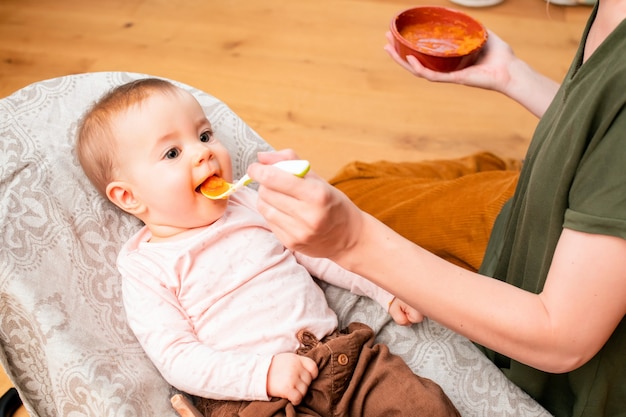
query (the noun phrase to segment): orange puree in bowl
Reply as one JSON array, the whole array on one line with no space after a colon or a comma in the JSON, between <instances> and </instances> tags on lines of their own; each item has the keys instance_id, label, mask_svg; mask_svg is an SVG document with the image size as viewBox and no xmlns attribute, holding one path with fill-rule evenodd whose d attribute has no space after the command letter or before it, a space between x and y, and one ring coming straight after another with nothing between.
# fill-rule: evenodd
<instances>
[{"instance_id":1,"label":"orange puree in bowl","mask_svg":"<svg viewBox=\"0 0 626 417\"><path fill-rule=\"evenodd\" d=\"M425 22L406 25L400 32L405 39L416 46L422 52L440 55L464 55L479 47L482 41L482 37L475 34L469 34L466 27L449 22Z\"/></svg>"},{"instance_id":2,"label":"orange puree in bowl","mask_svg":"<svg viewBox=\"0 0 626 417\"><path fill-rule=\"evenodd\" d=\"M200 190L203 195L213 196L217 196L225 192L229 189L229 184L224 180L221 177L213 176L209 178L201 185Z\"/></svg>"}]
</instances>

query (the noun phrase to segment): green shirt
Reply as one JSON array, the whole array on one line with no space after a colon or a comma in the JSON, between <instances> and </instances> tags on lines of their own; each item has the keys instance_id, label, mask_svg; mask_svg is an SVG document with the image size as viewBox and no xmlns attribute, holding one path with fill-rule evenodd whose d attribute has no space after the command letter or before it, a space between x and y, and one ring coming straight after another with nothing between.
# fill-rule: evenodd
<instances>
[{"instance_id":1,"label":"green shirt","mask_svg":"<svg viewBox=\"0 0 626 417\"><path fill-rule=\"evenodd\" d=\"M541 293L563 227L589 233L626 237L626 20L622 22L582 66L582 60L585 40L596 13L594 8L577 54L555 98L538 125L528 151L515 195L503 209L495 224L480 272L534 293ZM598 354L582 367L565 374L551 374L539 371L484 348L486 353L512 381L525 390L555 416L626 416L626 323L623 318L611 338Z\"/></svg>"}]
</instances>

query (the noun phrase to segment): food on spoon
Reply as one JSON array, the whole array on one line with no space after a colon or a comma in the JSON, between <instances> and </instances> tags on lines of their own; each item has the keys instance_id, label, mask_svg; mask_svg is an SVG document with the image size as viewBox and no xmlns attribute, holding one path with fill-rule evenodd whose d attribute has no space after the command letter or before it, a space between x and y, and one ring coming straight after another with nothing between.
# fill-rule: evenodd
<instances>
[{"instance_id":1,"label":"food on spoon","mask_svg":"<svg viewBox=\"0 0 626 417\"><path fill-rule=\"evenodd\" d=\"M233 184L228 183L221 178L216 176L211 177L198 187L200 192L206 197L210 199L225 199L231 194L252 182L252 180L246 173L240 180ZM299 177L304 177L311 167L307 160L284 160L273 164L275 166L283 170Z\"/></svg>"},{"instance_id":2,"label":"food on spoon","mask_svg":"<svg viewBox=\"0 0 626 417\"><path fill-rule=\"evenodd\" d=\"M200 192L205 196L209 198L218 196L224 193L229 190L230 184L220 177L216 176L211 176L201 184L200 188Z\"/></svg>"}]
</instances>

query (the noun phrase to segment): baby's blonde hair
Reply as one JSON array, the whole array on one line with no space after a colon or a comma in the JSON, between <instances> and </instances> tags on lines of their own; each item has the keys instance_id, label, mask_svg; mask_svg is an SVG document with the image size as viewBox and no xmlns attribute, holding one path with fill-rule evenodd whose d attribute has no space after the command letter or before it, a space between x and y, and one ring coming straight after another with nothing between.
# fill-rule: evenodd
<instances>
[{"instance_id":1,"label":"baby's blonde hair","mask_svg":"<svg viewBox=\"0 0 626 417\"><path fill-rule=\"evenodd\" d=\"M101 194L106 197L106 188L108 184L115 180L117 145L113 133L112 122L116 116L121 114L132 106L139 104L156 92L175 92L178 88L168 81L155 78L146 78L130 82L117 87L108 92L89 108L82 118L79 124L76 147L77 156L81 166L87 177Z\"/></svg>"}]
</instances>

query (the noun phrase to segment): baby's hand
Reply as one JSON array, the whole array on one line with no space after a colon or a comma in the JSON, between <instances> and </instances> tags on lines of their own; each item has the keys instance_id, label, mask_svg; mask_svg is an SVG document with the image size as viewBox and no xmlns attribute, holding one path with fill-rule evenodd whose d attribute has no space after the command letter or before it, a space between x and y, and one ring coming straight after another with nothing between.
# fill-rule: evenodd
<instances>
[{"instance_id":1,"label":"baby's hand","mask_svg":"<svg viewBox=\"0 0 626 417\"><path fill-rule=\"evenodd\" d=\"M401 325L409 325L415 323L423 322L424 316L415 309L396 297L391 301L389 308L389 313L395 322Z\"/></svg>"},{"instance_id":2,"label":"baby's hand","mask_svg":"<svg viewBox=\"0 0 626 417\"><path fill-rule=\"evenodd\" d=\"M269 396L288 399L292 404L296 405L300 403L308 390L309 385L318 375L318 369L317 365L312 359L292 353L282 353L274 356L272 360L268 371L267 386L267 392Z\"/></svg>"}]
</instances>

